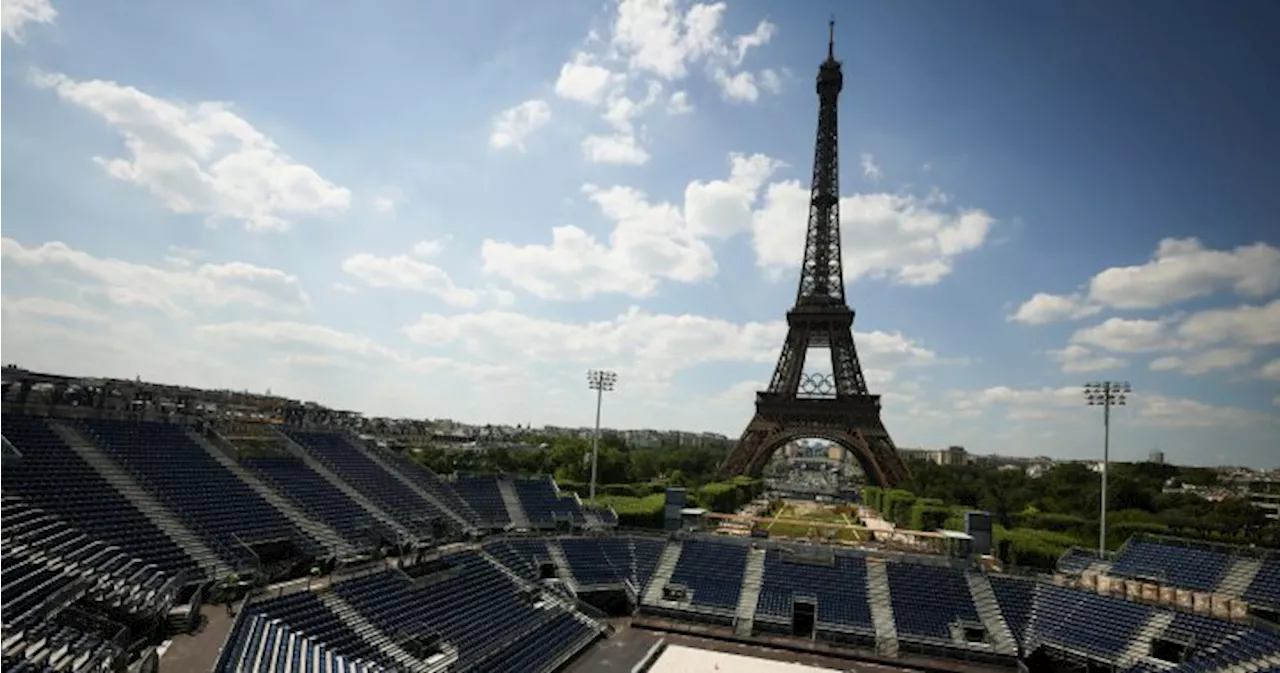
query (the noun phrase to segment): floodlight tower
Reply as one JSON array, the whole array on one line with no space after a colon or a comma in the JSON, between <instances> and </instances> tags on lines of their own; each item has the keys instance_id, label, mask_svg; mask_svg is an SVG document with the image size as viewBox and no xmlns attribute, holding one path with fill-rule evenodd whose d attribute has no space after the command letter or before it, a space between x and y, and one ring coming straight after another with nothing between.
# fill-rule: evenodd
<instances>
[{"instance_id":1,"label":"floodlight tower","mask_svg":"<svg viewBox=\"0 0 1280 673\"><path fill-rule=\"evenodd\" d=\"M604 392L613 390L617 380L616 372L605 370L590 370L587 374L588 387L597 392L597 400L594 431L592 439L592 451L591 474L589 498L594 501L596 490L598 455L598 449L600 430L602 400Z\"/></svg>"},{"instance_id":2,"label":"floodlight tower","mask_svg":"<svg viewBox=\"0 0 1280 673\"><path fill-rule=\"evenodd\" d=\"M1084 384L1083 390L1087 405L1103 407L1104 434L1103 459L1101 478L1101 493L1099 555L1104 556L1106 552L1107 518L1107 493L1108 483L1110 419L1112 406L1124 406L1128 395L1132 393L1129 381L1102 381Z\"/></svg>"}]
</instances>

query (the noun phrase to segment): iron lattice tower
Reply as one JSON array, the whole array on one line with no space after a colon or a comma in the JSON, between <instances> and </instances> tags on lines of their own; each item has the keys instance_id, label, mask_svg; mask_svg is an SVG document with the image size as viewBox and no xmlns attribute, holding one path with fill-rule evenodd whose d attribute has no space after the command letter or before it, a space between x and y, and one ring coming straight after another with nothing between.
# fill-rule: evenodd
<instances>
[{"instance_id":1,"label":"iron lattice tower","mask_svg":"<svg viewBox=\"0 0 1280 673\"><path fill-rule=\"evenodd\" d=\"M759 476L772 454L785 443L807 437L824 438L838 443L855 456L870 480L881 486L895 487L910 480L908 472L880 418L880 397L869 393L853 339L854 314L845 297L839 218L838 101L843 85L842 65L834 57L834 21L830 25L827 59L820 65L816 81L819 106L814 162L804 255L794 307L787 313L788 333L767 391L757 393L756 412L734 449L721 465L722 476L745 474ZM831 360L831 375L804 374L805 357L811 348L828 348Z\"/></svg>"}]
</instances>

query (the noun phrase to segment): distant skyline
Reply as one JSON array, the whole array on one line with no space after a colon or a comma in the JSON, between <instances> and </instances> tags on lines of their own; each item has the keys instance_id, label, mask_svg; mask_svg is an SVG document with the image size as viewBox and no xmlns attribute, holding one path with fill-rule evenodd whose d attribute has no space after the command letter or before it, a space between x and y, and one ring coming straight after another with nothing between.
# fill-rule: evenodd
<instances>
[{"instance_id":1,"label":"distant skyline","mask_svg":"<svg viewBox=\"0 0 1280 673\"><path fill-rule=\"evenodd\" d=\"M1280 100L1267 87L1280 65L1280 6L1273 3L968 3L566 2L548 4L390 0L356 3L3 0L3 98L3 361L36 370L264 391L375 415L585 427L594 419L586 369L617 369L620 383L603 405L606 426L741 433L777 359L800 265L817 105L813 84L832 12L846 82L841 100L842 218L847 288L864 368L900 447L963 445L973 453L1100 458L1102 412L1085 406L1080 386L1091 379L1131 380L1135 394L1113 417L1113 459L1141 460L1155 448L1175 463L1280 466L1280 137Z\"/></svg>"}]
</instances>

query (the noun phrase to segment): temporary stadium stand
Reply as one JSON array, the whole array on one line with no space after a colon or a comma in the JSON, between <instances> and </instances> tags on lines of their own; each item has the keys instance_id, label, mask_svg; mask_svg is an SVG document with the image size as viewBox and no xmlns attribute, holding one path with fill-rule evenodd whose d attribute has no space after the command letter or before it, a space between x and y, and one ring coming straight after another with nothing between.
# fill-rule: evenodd
<instances>
[{"instance_id":1,"label":"temporary stadium stand","mask_svg":"<svg viewBox=\"0 0 1280 673\"><path fill-rule=\"evenodd\" d=\"M459 477L454 484L455 491L471 508L476 513L480 527L492 529L502 529L510 526L512 522L496 477L492 475L470 475Z\"/></svg>"},{"instance_id":2,"label":"temporary stadium stand","mask_svg":"<svg viewBox=\"0 0 1280 673\"><path fill-rule=\"evenodd\" d=\"M166 614L186 579L180 575L171 575L150 564L129 556L119 548L108 545L67 524L51 514L29 505L16 496L4 496L2 504L4 557L3 571L4 621L6 625L23 623L26 601L35 601L37 613L84 596L107 606L135 613ZM25 597L18 588L26 577L23 567L57 571L71 580L62 591L51 590L50 586L37 586Z\"/></svg>"},{"instance_id":3,"label":"temporary stadium stand","mask_svg":"<svg viewBox=\"0 0 1280 673\"><path fill-rule=\"evenodd\" d=\"M4 437L22 452L22 459L6 463L0 474L5 494L20 495L26 501L84 531L91 531L98 541L120 548L124 553L172 574L189 572L198 578L200 572L195 561L154 523L76 453L51 429L44 418L5 413L2 420Z\"/></svg>"},{"instance_id":4,"label":"temporary stadium stand","mask_svg":"<svg viewBox=\"0 0 1280 673\"><path fill-rule=\"evenodd\" d=\"M1056 563L1057 571L1069 575L1077 575L1089 570L1102 570L1110 567L1110 563L1098 555L1097 551L1084 549L1079 547L1071 547L1065 551Z\"/></svg>"},{"instance_id":5,"label":"temporary stadium stand","mask_svg":"<svg viewBox=\"0 0 1280 673\"><path fill-rule=\"evenodd\" d=\"M866 564L863 556L838 551L831 555L831 565L796 560L782 548L771 548L766 551L763 580L755 614L756 625L764 626L773 622L789 627L792 617L793 599L798 596L813 598L816 603L818 628L874 635L866 588Z\"/></svg>"},{"instance_id":6,"label":"temporary stadium stand","mask_svg":"<svg viewBox=\"0 0 1280 673\"><path fill-rule=\"evenodd\" d=\"M179 426L173 424L107 419L79 420L86 437L94 439L105 452L123 466L210 547L219 550L224 560L233 565L253 563L252 552L243 545L289 540L303 550L318 550L317 543L292 524L282 513L229 471L223 468ZM244 544L229 544L237 540Z\"/></svg>"},{"instance_id":7,"label":"temporary stadium stand","mask_svg":"<svg viewBox=\"0 0 1280 673\"><path fill-rule=\"evenodd\" d=\"M291 456L238 456L247 473L232 469L179 425L119 420L62 420L5 412L0 577L4 672L124 669L144 625L155 635L176 603L240 568L260 543L286 541L304 559L318 544L293 522L303 518L322 523L359 549L411 530L420 545L446 529L454 542L459 520L483 529L511 528L513 511L534 530L564 526L590 530L546 535L513 532L432 550L387 549L430 559L395 570L371 561L368 566L284 595L264 592L249 599L219 655L217 671L340 671L353 673L467 671L552 672L608 630L580 600L613 600L622 589L644 615L695 623L708 630L731 626L735 637L777 636L802 619L799 604L814 605L811 640L839 647L875 645L881 656L915 651L980 660L1010 656L993 635L1007 625L1023 658L1049 652L1120 671L1178 673L1266 670L1280 666L1280 636L1271 628L1148 603L1034 579L980 572L955 560L774 541L679 533L673 536L600 531L574 497L561 497L553 481L480 475L447 480L405 457L339 433L282 427ZM1063 575L1090 570L1274 606L1280 598L1280 559L1263 551L1137 536L1117 553L1109 566L1090 551L1072 550L1058 561Z\"/></svg>"},{"instance_id":8,"label":"temporary stadium stand","mask_svg":"<svg viewBox=\"0 0 1280 673\"><path fill-rule=\"evenodd\" d=\"M285 435L323 465L339 476L360 494L397 519L400 523L423 539L431 539L434 534L434 522L442 523L449 517L365 454L349 440L339 433L306 431L293 428L282 428Z\"/></svg>"},{"instance_id":9,"label":"temporary stadium stand","mask_svg":"<svg viewBox=\"0 0 1280 673\"><path fill-rule=\"evenodd\" d=\"M394 469L406 478L433 496L443 505L451 509L474 526L480 525L478 515L457 493L450 484L424 465L397 452L374 447L373 449Z\"/></svg>"},{"instance_id":10,"label":"temporary stadium stand","mask_svg":"<svg viewBox=\"0 0 1280 673\"><path fill-rule=\"evenodd\" d=\"M564 609L563 602L532 597L474 551L463 551L445 556L427 573L413 578L414 570L387 570L339 581L319 592L306 591L252 604L253 619L240 620L222 659L223 670L233 671L240 662L266 660L323 647L323 652L344 658L350 670L405 669L404 661L389 661L385 651L398 648L406 637L438 637L439 648L457 656L449 670L549 672L596 639L603 628L581 615ZM359 620L367 625L359 634L326 604L324 593L329 591L358 614ZM434 671L429 659L412 663L409 670ZM306 645L287 642L282 648L279 637L308 638ZM285 628L275 640L271 640L273 624ZM305 669L276 667L275 671Z\"/></svg>"},{"instance_id":11,"label":"temporary stadium stand","mask_svg":"<svg viewBox=\"0 0 1280 673\"><path fill-rule=\"evenodd\" d=\"M324 477L314 471L305 463L293 457L262 456L240 458L241 464L251 468L275 490L312 517L332 527L349 543L358 548L364 548L370 545L378 524L361 505L333 487Z\"/></svg>"},{"instance_id":12,"label":"temporary stadium stand","mask_svg":"<svg viewBox=\"0 0 1280 673\"><path fill-rule=\"evenodd\" d=\"M746 561L747 545L713 541L706 539L689 539L684 542L682 553L669 583L685 586L691 594L690 601L692 605L725 611L731 617L738 602Z\"/></svg>"},{"instance_id":13,"label":"temporary stadium stand","mask_svg":"<svg viewBox=\"0 0 1280 673\"><path fill-rule=\"evenodd\" d=\"M582 526L585 522L584 514L575 497L569 496L561 497L557 492L554 482L547 478L538 479L515 479L514 484L521 504L532 526L536 528L554 528L561 521L569 522L574 526Z\"/></svg>"},{"instance_id":14,"label":"temporary stadium stand","mask_svg":"<svg viewBox=\"0 0 1280 673\"><path fill-rule=\"evenodd\" d=\"M899 639L916 638L930 638L945 641L951 641L951 625L961 620L974 624L980 623L963 571L948 567L936 567L906 563L888 563L887 568L893 611Z\"/></svg>"},{"instance_id":15,"label":"temporary stadium stand","mask_svg":"<svg viewBox=\"0 0 1280 673\"><path fill-rule=\"evenodd\" d=\"M1247 601L1266 605L1276 610L1280 610L1280 559L1268 559L1263 562L1255 578L1244 593L1243 598Z\"/></svg>"},{"instance_id":16,"label":"temporary stadium stand","mask_svg":"<svg viewBox=\"0 0 1280 673\"><path fill-rule=\"evenodd\" d=\"M1203 546L1177 545L1144 538L1135 538L1126 543L1116 556L1108 573L1113 576L1138 579L1150 579L1162 584L1202 591L1213 591L1231 561L1231 556L1220 549Z\"/></svg>"},{"instance_id":17,"label":"temporary stadium stand","mask_svg":"<svg viewBox=\"0 0 1280 673\"><path fill-rule=\"evenodd\" d=\"M996 599L1006 623L1020 645L1026 641L1027 629L1038 589L1043 584L1026 578L998 575L990 575L989 579Z\"/></svg>"},{"instance_id":18,"label":"temporary stadium stand","mask_svg":"<svg viewBox=\"0 0 1280 673\"><path fill-rule=\"evenodd\" d=\"M215 673L236 673L240 671L327 671L335 673L383 673L386 669L378 664L339 654L320 638L307 635L299 627L257 612L235 634L230 654Z\"/></svg>"}]
</instances>

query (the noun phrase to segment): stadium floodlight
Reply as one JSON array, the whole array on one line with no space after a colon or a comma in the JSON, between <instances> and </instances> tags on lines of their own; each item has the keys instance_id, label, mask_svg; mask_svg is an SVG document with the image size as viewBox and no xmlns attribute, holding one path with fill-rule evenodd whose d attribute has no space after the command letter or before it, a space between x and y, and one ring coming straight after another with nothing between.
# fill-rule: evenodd
<instances>
[{"instance_id":1,"label":"stadium floodlight","mask_svg":"<svg viewBox=\"0 0 1280 673\"><path fill-rule=\"evenodd\" d=\"M597 392L597 400L594 430L592 440L592 450L591 475L589 495L590 500L594 501L596 492L598 457L598 448L600 431L602 400L604 392L613 390L617 381L617 372L606 370L590 370L587 374L588 387Z\"/></svg>"},{"instance_id":2,"label":"stadium floodlight","mask_svg":"<svg viewBox=\"0 0 1280 673\"><path fill-rule=\"evenodd\" d=\"M1132 392L1131 383L1122 381L1102 381L1087 383L1082 387L1087 406L1101 406L1103 410L1104 434L1101 482L1100 525L1099 550L1100 557L1105 556L1106 550L1107 522L1107 500L1109 457L1110 419L1112 406L1125 406L1127 398Z\"/></svg>"}]
</instances>

